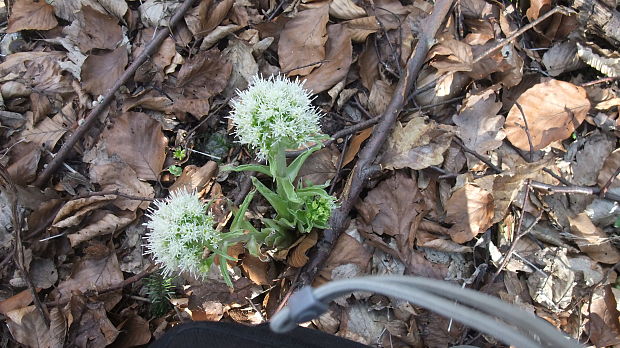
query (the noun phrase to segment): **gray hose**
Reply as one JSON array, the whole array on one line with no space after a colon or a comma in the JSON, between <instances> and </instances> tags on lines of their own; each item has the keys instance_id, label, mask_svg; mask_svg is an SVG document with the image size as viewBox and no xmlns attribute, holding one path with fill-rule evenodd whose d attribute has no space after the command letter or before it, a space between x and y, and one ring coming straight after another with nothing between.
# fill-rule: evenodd
<instances>
[{"instance_id":1,"label":"gray hose","mask_svg":"<svg viewBox=\"0 0 620 348\"><path fill-rule=\"evenodd\" d=\"M573 348L582 347L579 343L564 335L548 323L532 314L498 299L469 289L464 289L445 282L426 278L395 276L375 276L333 281L316 289L304 288L292 296L288 306L274 316L271 321L271 329L277 332L283 332L294 328L297 322L304 322L321 314L326 308L324 304L338 297L357 291L377 292L384 295L398 298L431 310L495 337L504 343L520 347L568 347ZM456 300L479 310L477 310L455 303ZM502 318L513 327L495 318Z\"/></svg>"}]
</instances>

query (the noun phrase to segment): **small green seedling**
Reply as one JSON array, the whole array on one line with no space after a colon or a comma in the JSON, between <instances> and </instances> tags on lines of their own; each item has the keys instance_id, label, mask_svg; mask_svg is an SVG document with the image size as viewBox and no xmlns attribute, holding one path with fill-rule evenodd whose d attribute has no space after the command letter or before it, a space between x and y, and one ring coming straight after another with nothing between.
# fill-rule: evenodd
<instances>
[{"instance_id":1,"label":"small green seedling","mask_svg":"<svg viewBox=\"0 0 620 348\"><path fill-rule=\"evenodd\" d=\"M180 161L185 159L187 155L187 150L180 147L176 147L173 153L174 160L175 159Z\"/></svg>"},{"instance_id":2,"label":"small green seedling","mask_svg":"<svg viewBox=\"0 0 620 348\"><path fill-rule=\"evenodd\" d=\"M181 175L182 173L182 169L180 166L174 165L170 165L167 170L173 175L177 177Z\"/></svg>"}]
</instances>

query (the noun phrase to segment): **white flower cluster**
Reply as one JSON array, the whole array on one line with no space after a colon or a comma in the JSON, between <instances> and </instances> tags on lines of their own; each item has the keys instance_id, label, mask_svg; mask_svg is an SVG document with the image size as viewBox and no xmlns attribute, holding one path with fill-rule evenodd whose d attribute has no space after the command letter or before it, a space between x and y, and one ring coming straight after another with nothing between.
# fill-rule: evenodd
<instances>
[{"instance_id":1,"label":"white flower cluster","mask_svg":"<svg viewBox=\"0 0 620 348\"><path fill-rule=\"evenodd\" d=\"M311 104L311 96L298 81L290 81L281 75L264 79L258 76L253 79L248 89L239 93L238 98L232 102L233 109L230 118L236 128L236 133L242 144L246 144L256 149L258 158L265 159L272 146L278 141L284 141L290 146L300 146L314 140L320 132L319 122L320 114Z\"/></svg>"},{"instance_id":2,"label":"white flower cluster","mask_svg":"<svg viewBox=\"0 0 620 348\"><path fill-rule=\"evenodd\" d=\"M196 194L180 190L171 193L169 198L155 202L156 209L150 209L147 215L150 220L145 224L149 230L146 235L146 242L147 253L152 254L155 261L162 266L164 275L178 274L180 272L187 272L197 278L202 278L208 271L205 258L203 257L206 248L216 248L220 240L220 234L213 228L214 220L212 215L206 213L206 206L201 202Z\"/></svg>"}]
</instances>

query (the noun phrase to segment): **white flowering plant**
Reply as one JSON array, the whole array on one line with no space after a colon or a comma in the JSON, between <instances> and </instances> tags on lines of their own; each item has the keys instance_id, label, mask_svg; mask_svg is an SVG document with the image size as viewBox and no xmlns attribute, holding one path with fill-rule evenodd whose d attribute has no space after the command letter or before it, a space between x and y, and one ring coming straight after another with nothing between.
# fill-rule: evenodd
<instances>
[{"instance_id":1,"label":"white flowering plant","mask_svg":"<svg viewBox=\"0 0 620 348\"><path fill-rule=\"evenodd\" d=\"M233 168L234 171L255 171L271 177L275 183L275 190L270 189L256 178L251 178L256 190L267 199L276 212L274 219L263 219L265 227L251 233L255 236L256 243L261 243L271 248L284 248L292 244L297 236L293 231L300 233L308 233L314 228L327 228L331 212L336 206L336 199L325 191L327 183L322 185L294 184L303 164L310 155L321 148L320 141L326 137L320 133L320 114L311 104L311 96L298 81L291 81L279 75L265 79L258 77L254 78L247 90L240 92L238 98L233 101L233 109L230 116L240 143L246 144L255 149L259 160L266 159L268 165L243 165ZM306 146L306 150L287 165L286 150L290 148L295 149ZM252 198L251 194L245 199L248 203ZM319 144L308 148L311 143ZM253 246L249 251L257 251Z\"/></svg>"},{"instance_id":2,"label":"white flowering plant","mask_svg":"<svg viewBox=\"0 0 620 348\"><path fill-rule=\"evenodd\" d=\"M218 260L222 275L228 285L233 286L227 271L226 260L235 260L226 253L229 246L243 239L243 233L238 230L226 233L221 233L214 228L215 221L212 215L208 212L208 205L200 201L196 193L179 190L171 193L167 199L155 201L155 207L146 214L149 219L147 223L146 245L147 253L152 254L155 262L161 265L163 275L168 276L185 272L198 279L205 278L216 259Z\"/></svg>"}]
</instances>

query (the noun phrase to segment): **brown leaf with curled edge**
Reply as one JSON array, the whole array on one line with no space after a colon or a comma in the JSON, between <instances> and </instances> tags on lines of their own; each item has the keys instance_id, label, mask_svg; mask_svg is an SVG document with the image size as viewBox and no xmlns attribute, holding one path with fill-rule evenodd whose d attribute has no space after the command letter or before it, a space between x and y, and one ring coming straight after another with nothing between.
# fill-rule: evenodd
<instances>
[{"instance_id":1,"label":"brown leaf with curled edge","mask_svg":"<svg viewBox=\"0 0 620 348\"><path fill-rule=\"evenodd\" d=\"M470 45L458 40L450 39L442 42L432 48L428 55L429 63L432 67L436 68L439 74L442 74L446 72L467 71L471 71L472 69L473 58L472 49Z\"/></svg>"},{"instance_id":2,"label":"brown leaf with curled edge","mask_svg":"<svg viewBox=\"0 0 620 348\"><path fill-rule=\"evenodd\" d=\"M50 336L49 330L42 315L35 305L31 306L20 308L7 313L7 325L14 340L27 347L48 348L52 348L52 340Z\"/></svg>"},{"instance_id":3,"label":"brown leaf with curled edge","mask_svg":"<svg viewBox=\"0 0 620 348\"><path fill-rule=\"evenodd\" d=\"M366 273L371 260L372 254L365 248L363 244L346 233L342 233L339 237L333 249L328 258L325 262L325 266L321 268L318 279L314 284L315 286L324 282L332 279L332 271L340 266L350 264L354 265L359 269L360 273ZM356 220L353 220L349 229L355 229Z\"/></svg>"},{"instance_id":4,"label":"brown leaf with curled edge","mask_svg":"<svg viewBox=\"0 0 620 348\"><path fill-rule=\"evenodd\" d=\"M446 222L454 224L448 231L453 241L460 244L470 241L477 235L483 232L491 226L494 213L493 197L491 193L483 189L471 184L467 184L454 192L446 204Z\"/></svg>"},{"instance_id":5,"label":"brown leaf with curled edge","mask_svg":"<svg viewBox=\"0 0 620 348\"><path fill-rule=\"evenodd\" d=\"M370 91L368 99L368 106L369 112L373 115L381 115L386 109L392 98L395 88L396 87L381 79L374 82Z\"/></svg>"},{"instance_id":6,"label":"brown leaf with curled edge","mask_svg":"<svg viewBox=\"0 0 620 348\"><path fill-rule=\"evenodd\" d=\"M172 109L176 111L185 112L189 113L196 117L199 121L209 114L210 106L208 98L181 98L174 101L172 105Z\"/></svg>"},{"instance_id":7,"label":"brown leaf with curled edge","mask_svg":"<svg viewBox=\"0 0 620 348\"><path fill-rule=\"evenodd\" d=\"M182 89L182 94L189 98L209 98L221 92L226 86L232 70L232 65L226 61L218 49L212 49L207 51L201 52L185 62L179 71L176 84L176 87Z\"/></svg>"},{"instance_id":8,"label":"brown leaf with curled edge","mask_svg":"<svg viewBox=\"0 0 620 348\"><path fill-rule=\"evenodd\" d=\"M620 314L617 309L617 303L611 285L607 285L597 288L590 303L583 304L582 311L586 318L585 329L591 342L597 347L606 347L620 345L620 325L619 318Z\"/></svg>"},{"instance_id":9,"label":"brown leaf with curled edge","mask_svg":"<svg viewBox=\"0 0 620 348\"><path fill-rule=\"evenodd\" d=\"M551 6L552 1L550 0L531 0L530 2L530 6L527 10L526 12L527 18L531 21L535 20L536 19L542 14L543 14L549 10Z\"/></svg>"},{"instance_id":10,"label":"brown leaf with curled edge","mask_svg":"<svg viewBox=\"0 0 620 348\"><path fill-rule=\"evenodd\" d=\"M287 262L290 266L298 268L303 266L307 263L309 259L306 252L313 247L317 243L318 236L315 230L314 230L308 234L303 236L303 238L299 244L289 253L287 258Z\"/></svg>"},{"instance_id":11,"label":"brown leaf with curled edge","mask_svg":"<svg viewBox=\"0 0 620 348\"><path fill-rule=\"evenodd\" d=\"M380 30L381 28L375 16L368 16L347 21L340 23L349 29L350 34L353 41L358 43L366 41L367 37L372 34Z\"/></svg>"},{"instance_id":12,"label":"brown leaf with curled edge","mask_svg":"<svg viewBox=\"0 0 620 348\"><path fill-rule=\"evenodd\" d=\"M271 263L262 261L259 258L252 255L246 254L243 258L241 265L242 268L247 275L249 279L253 281L256 285L270 285L272 282L274 273L271 269Z\"/></svg>"},{"instance_id":13,"label":"brown leaf with curled edge","mask_svg":"<svg viewBox=\"0 0 620 348\"><path fill-rule=\"evenodd\" d=\"M45 1L23 0L16 0L11 8L11 14L8 19L7 33L13 33L24 30L49 30L57 26L58 22L54 15L54 8Z\"/></svg>"},{"instance_id":14,"label":"brown leaf with curled edge","mask_svg":"<svg viewBox=\"0 0 620 348\"><path fill-rule=\"evenodd\" d=\"M367 39L362 52L358 58L358 62L360 78L362 84L366 89L371 90L373 85L379 78L379 58L375 47L372 41Z\"/></svg>"},{"instance_id":15,"label":"brown leaf with curled edge","mask_svg":"<svg viewBox=\"0 0 620 348\"><path fill-rule=\"evenodd\" d=\"M83 293L90 290L104 289L109 288L118 284L124 280L122 271L121 271L115 252L104 251L104 255L99 257L91 256L86 256L76 261L73 268L71 275L68 279L60 282L58 286L52 293L56 301L60 301L69 300L72 296L72 292L78 290ZM115 302L121 301L118 297ZM113 303L107 305L113 307Z\"/></svg>"},{"instance_id":16,"label":"brown leaf with curled edge","mask_svg":"<svg viewBox=\"0 0 620 348\"><path fill-rule=\"evenodd\" d=\"M81 74L82 82L82 86L85 91L95 95L103 95L114 85L124 71L128 61L127 47L124 44L113 51L99 55L91 55L87 57L82 68Z\"/></svg>"},{"instance_id":17,"label":"brown leaf with curled edge","mask_svg":"<svg viewBox=\"0 0 620 348\"><path fill-rule=\"evenodd\" d=\"M30 183L36 179L36 174L41 155L41 149L37 144L29 142L21 142L10 148L9 155L10 161L7 170L14 182L19 185L25 185Z\"/></svg>"},{"instance_id":18,"label":"brown leaf with curled edge","mask_svg":"<svg viewBox=\"0 0 620 348\"><path fill-rule=\"evenodd\" d=\"M534 151L540 150L555 141L567 139L572 133L584 120L590 107L590 103L587 98L585 89L567 82L555 80L550 80L535 85L523 93L516 101L521 107L525 116ZM530 151L528 139L522 114L516 103L509 111L505 124L505 130L508 140L515 146L524 151Z\"/></svg>"},{"instance_id":19,"label":"brown leaf with curled edge","mask_svg":"<svg viewBox=\"0 0 620 348\"><path fill-rule=\"evenodd\" d=\"M138 112L126 112L118 117L114 118L112 126L105 129L101 136L102 139L105 144L107 152L110 156L117 155L135 171L138 177L143 180L157 180L164 164L166 153L167 139L164 135L162 129L161 124L146 114Z\"/></svg>"},{"instance_id":20,"label":"brown leaf with curled edge","mask_svg":"<svg viewBox=\"0 0 620 348\"><path fill-rule=\"evenodd\" d=\"M76 15L83 6L89 6L103 14L109 14L113 15L117 18L122 20L128 9L127 1L121 0L55 0L50 4L54 7L54 11L57 16L70 22L72 22L76 19Z\"/></svg>"},{"instance_id":21,"label":"brown leaf with curled edge","mask_svg":"<svg viewBox=\"0 0 620 348\"><path fill-rule=\"evenodd\" d=\"M568 217L570 224L571 233L575 234L578 237L575 241L581 251L585 253L597 262L608 264L614 264L620 261L620 252L611 242L608 235L602 230L594 225L586 213L583 212L573 217Z\"/></svg>"},{"instance_id":22,"label":"brown leaf with curled edge","mask_svg":"<svg viewBox=\"0 0 620 348\"><path fill-rule=\"evenodd\" d=\"M367 15L366 11L361 7L356 4L353 0L332 0L329 5L329 15L335 18L348 20L363 17Z\"/></svg>"},{"instance_id":23,"label":"brown leaf with curled edge","mask_svg":"<svg viewBox=\"0 0 620 348\"><path fill-rule=\"evenodd\" d=\"M329 89L342 80L347 76L352 60L352 47L350 34L346 28L340 24L334 24L327 27L328 38L326 46L326 62L322 63L319 67L306 76L304 86L304 88L315 94L322 92Z\"/></svg>"},{"instance_id":24,"label":"brown leaf with curled edge","mask_svg":"<svg viewBox=\"0 0 620 348\"><path fill-rule=\"evenodd\" d=\"M188 165L183 168L183 172L169 189L171 193L178 190L184 190L190 192L195 191L200 193L216 174L218 170L218 166L216 162L210 161L201 167L197 167L194 165Z\"/></svg>"},{"instance_id":25,"label":"brown leaf with curled edge","mask_svg":"<svg viewBox=\"0 0 620 348\"><path fill-rule=\"evenodd\" d=\"M123 211L115 214L107 210L97 210L92 215L87 218L85 222L87 225L79 229L76 233L72 233L67 236L70 242L72 247L101 235L111 234L122 229L134 221L136 217L135 212Z\"/></svg>"},{"instance_id":26,"label":"brown leaf with curled edge","mask_svg":"<svg viewBox=\"0 0 620 348\"><path fill-rule=\"evenodd\" d=\"M388 139L387 149L383 155L381 162L384 168L393 170L408 167L412 169L418 170L426 168L432 165L437 165L443 163L443 153L449 148L454 132L453 127L436 123L435 121L428 121L425 117L415 116L404 127L399 123L396 124L392 134Z\"/></svg>"},{"instance_id":27,"label":"brown leaf with curled edge","mask_svg":"<svg viewBox=\"0 0 620 348\"><path fill-rule=\"evenodd\" d=\"M224 19L234 4L234 0L225 0L213 2L211 0L201 1L199 5L190 11L184 16L189 29L196 39L202 39L220 24Z\"/></svg>"},{"instance_id":28,"label":"brown leaf with curled edge","mask_svg":"<svg viewBox=\"0 0 620 348\"><path fill-rule=\"evenodd\" d=\"M69 129L72 126L76 123L75 113L58 112L53 118L46 117L33 127L31 122L28 123L28 128L21 133L25 140L35 143L44 148L50 151L54 148L56 144Z\"/></svg>"},{"instance_id":29,"label":"brown leaf with curled edge","mask_svg":"<svg viewBox=\"0 0 620 348\"><path fill-rule=\"evenodd\" d=\"M92 347L104 347L112 343L120 333L107 317L106 309L103 302L87 302L86 297L79 295L82 299L80 305L80 312L72 308L72 314L75 320L71 326L72 337L74 337L74 345L81 348ZM76 302L72 301L71 306Z\"/></svg>"},{"instance_id":30,"label":"brown leaf with curled edge","mask_svg":"<svg viewBox=\"0 0 620 348\"><path fill-rule=\"evenodd\" d=\"M117 347L122 347L126 348L131 347L140 346L148 344L151 339L151 334L149 324L149 322L137 314L133 314L124 320L120 328L120 332L113 344Z\"/></svg>"},{"instance_id":31,"label":"brown leaf with curled edge","mask_svg":"<svg viewBox=\"0 0 620 348\"><path fill-rule=\"evenodd\" d=\"M33 300L32 292L30 289L26 289L4 300L0 301L0 313L6 316L8 312L24 307L28 306Z\"/></svg>"},{"instance_id":32,"label":"brown leaf with curled edge","mask_svg":"<svg viewBox=\"0 0 620 348\"><path fill-rule=\"evenodd\" d=\"M115 195L107 195L103 196L98 196L75 199L68 202L59 210L51 225L57 228L64 228L74 226L80 223L85 217L89 213L105 205L116 197Z\"/></svg>"},{"instance_id":33,"label":"brown leaf with curled edge","mask_svg":"<svg viewBox=\"0 0 620 348\"><path fill-rule=\"evenodd\" d=\"M597 183L601 188L605 186L610 179L616 172L620 166L620 149L616 149L604 160L603 166L598 175ZM620 187L620 174L618 174L613 180L608 188L615 188Z\"/></svg>"},{"instance_id":34,"label":"brown leaf with curled edge","mask_svg":"<svg viewBox=\"0 0 620 348\"><path fill-rule=\"evenodd\" d=\"M359 132L352 137L348 147L347 148L342 161L341 167L345 166L352 161L358 153L360 149L363 142L369 138L375 128L373 127L367 128L360 132Z\"/></svg>"},{"instance_id":35,"label":"brown leaf with curled edge","mask_svg":"<svg viewBox=\"0 0 620 348\"><path fill-rule=\"evenodd\" d=\"M87 5L82 7L80 11L76 15L77 17L71 25L63 28L63 33L80 48L80 51L85 54L95 48L112 50L116 48L119 43L123 40L123 33L121 27L118 23L118 19L111 17L96 10Z\"/></svg>"},{"instance_id":36,"label":"brown leaf with curled edge","mask_svg":"<svg viewBox=\"0 0 620 348\"><path fill-rule=\"evenodd\" d=\"M282 72L287 72L289 76L299 75L303 76L307 75L322 62L325 57L325 44L327 40L327 30L326 26L329 18L329 4L323 6L298 12L296 16L286 23L283 30L280 35L280 39L278 43L278 55Z\"/></svg>"},{"instance_id":37,"label":"brown leaf with curled edge","mask_svg":"<svg viewBox=\"0 0 620 348\"><path fill-rule=\"evenodd\" d=\"M501 129L504 123L504 117L498 114L502 104L496 101L495 91L488 90L483 93L469 96L464 102L459 114L453 117L460 138L467 147L481 154L483 154L500 146L505 135Z\"/></svg>"}]
</instances>

